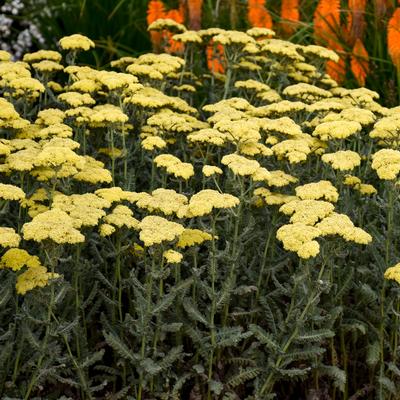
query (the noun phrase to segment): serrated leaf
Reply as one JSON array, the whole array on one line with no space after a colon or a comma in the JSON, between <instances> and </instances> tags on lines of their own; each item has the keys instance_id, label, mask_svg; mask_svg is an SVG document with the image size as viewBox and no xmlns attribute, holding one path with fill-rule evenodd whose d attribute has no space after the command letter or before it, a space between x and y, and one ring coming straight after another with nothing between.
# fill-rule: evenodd
<instances>
[{"instance_id":1,"label":"serrated leaf","mask_svg":"<svg viewBox=\"0 0 400 400\"><path fill-rule=\"evenodd\" d=\"M208 321L207 320L193 303L191 299L185 299L184 303L183 301L183 306L188 315L194 320L202 323L208 327L209 325Z\"/></svg>"},{"instance_id":2,"label":"serrated leaf","mask_svg":"<svg viewBox=\"0 0 400 400\"><path fill-rule=\"evenodd\" d=\"M140 362L141 367L149 374L152 376L156 375L158 373L162 370L161 366L155 363L152 359L148 358L146 358Z\"/></svg>"},{"instance_id":3,"label":"serrated leaf","mask_svg":"<svg viewBox=\"0 0 400 400\"><path fill-rule=\"evenodd\" d=\"M234 388L244 383L249 380L256 378L260 373L263 370L260 368L246 368L230 378L227 382L227 386Z\"/></svg>"},{"instance_id":4,"label":"serrated leaf","mask_svg":"<svg viewBox=\"0 0 400 400\"><path fill-rule=\"evenodd\" d=\"M105 350L103 349L101 349L85 359L81 365L82 368L86 368L101 360L102 359L105 352Z\"/></svg>"},{"instance_id":5,"label":"serrated leaf","mask_svg":"<svg viewBox=\"0 0 400 400\"><path fill-rule=\"evenodd\" d=\"M260 327L254 324L249 325L250 330L258 340L268 348L274 350L281 353L281 349L279 345L272 339L271 335L266 332Z\"/></svg>"},{"instance_id":6,"label":"serrated leaf","mask_svg":"<svg viewBox=\"0 0 400 400\"><path fill-rule=\"evenodd\" d=\"M333 383L335 387L337 387L340 391L344 392L345 387L347 379L345 371L344 371L339 368L335 366L330 366L324 365L319 367L320 374L328 376L333 379Z\"/></svg>"},{"instance_id":7,"label":"serrated leaf","mask_svg":"<svg viewBox=\"0 0 400 400\"><path fill-rule=\"evenodd\" d=\"M120 339L120 338L115 335L111 333L108 333L103 331L103 334L107 344L115 350L117 354L119 354L122 358L127 359L133 362L137 362L137 357L134 356L134 355L129 349Z\"/></svg>"},{"instance_id":8,"label":"serrated leaf","mask_svg":"<svg viewBox=\"0 0 400 400\"><path fill-rule=\"evenodd\" d=\"M160 368L164 370L170 367L177 359L181 358L183 348L182 344L178 346L174 347L164 356L160 362Z\"/></svg>"},{"instance_id":9,"label":"serrated leaf","mask_svg":"<svg viewBox=\"0 0 400 400\"><path fill-rule=\"evenodd\" d=\"M315 330L307 333L301 334L297 336L296 340L300 341L313 342L318 342L328 338L331 338L335 336L335 332L331 330L327 329L322 329L320 330Z\"/></svg>"},{"instance_id":10,"label":"serrated leaf","mask_svg":"<svg viewBox=\"0 0 400 400\"><path fill-rule=\"evenodd\" d=\"M279 373L284 376L286 377L290 377L290 378L306 376L311 370L311 367L308 367L304 368L300 368L282 369L278 369Z\"/></svg>"}]
</instances>

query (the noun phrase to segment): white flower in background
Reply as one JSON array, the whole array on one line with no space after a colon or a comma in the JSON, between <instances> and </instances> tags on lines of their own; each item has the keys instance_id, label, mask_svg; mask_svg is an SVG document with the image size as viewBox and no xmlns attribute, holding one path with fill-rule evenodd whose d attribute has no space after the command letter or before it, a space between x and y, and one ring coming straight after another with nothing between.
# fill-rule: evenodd
<instances>
[{"instance_id":1,"label":"white flower in background","mask_svg":"<svg viewBox=\"0 0 400 400\"><path fill-rule=\"evenodd\" d=\"M14 59L20 59L24 53L30 51L34 43L39 44L44 44L45 41L36 25L31 21L21 19L20 16L24 12L25 5L22 0L6 0L5 4L0 7L0 49L8 51L11 53Z\"/></svg>"}]
</instances>

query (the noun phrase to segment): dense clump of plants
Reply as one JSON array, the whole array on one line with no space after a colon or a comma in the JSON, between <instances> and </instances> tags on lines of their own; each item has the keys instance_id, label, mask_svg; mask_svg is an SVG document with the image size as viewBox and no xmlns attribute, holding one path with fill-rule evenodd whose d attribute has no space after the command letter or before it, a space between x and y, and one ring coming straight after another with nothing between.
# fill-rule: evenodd
<instances>
[{"instance_id":1,"label":"dense clump of plants","mask_svg":"<svg viewBox=\"0 0 400 400\"><path fill-rule=\"evenodd\" d=\"M400 387L399 352L400 273L397 220L399 215L397 176L400 170L400 122L398 108L387 109L379 104L376 93L367 89L344 89L324 72L326 62L339 60L334 52L315 45L303 46L273 38L273 31L256 27L245 32L212 29L194 32L169 19L156 21L150 26L153 36L167 30L180 32L167 38L184 52L183 59L164 53L121 58L112 62L112 70L98 70L78 63L81 51L90 51L95 43L80 34L60 39L61 53L43 50L25 55L22 62L11 62L9 53L0 51L0 207L0 307L0 391L2 398L85 399L268 399L272 398L397 399ZM223 46L223 58L215 59L219 52L209 52L210 40L215 50Z\"/></svg>"}]
</instances>

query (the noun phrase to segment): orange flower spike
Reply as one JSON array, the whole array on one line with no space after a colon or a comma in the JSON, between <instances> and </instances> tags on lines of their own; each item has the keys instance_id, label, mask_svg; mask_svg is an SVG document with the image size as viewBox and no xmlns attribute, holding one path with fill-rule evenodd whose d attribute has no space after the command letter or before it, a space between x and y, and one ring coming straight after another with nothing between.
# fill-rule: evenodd
<instances>
[{"instance_id":1,"label":"orange flower spike","mask_svg":"<svg viewBox=\"0 0 400 400\"><path fill-rule=\"evenodd\" d=\"M398 7L393 14L388 23L387 32L387 39L388 51L393 63L398 71L400 71L400 7Z\"/></svg>"},{"instance_id":2,"label":"orange flower spike","mask_svg":"<svg viewBox=\"0 0 400 400\"><path fill-rule=\"evenodd\" d=\"M165 18L165 10L164 3L160 0L150 0L148 4L147 15L147 24L149 25L156 20L161 18Z\"/></svg>"},{"instance_id":3,"label":"orange flower spike","mask_svg":"<svg viewBox=\"0 0 400 400\"><path fill-rule=\"evenodd\" d=\"M147 24L149 25L156 20L161 18L165 18L165 10L164 3L160 0L150 0L148 4L147 15ZM155 31L151 31L150 34L151 41L153 45L153 51L157 52L161 51L162 33Z\"/></svg>"},{"instance_id":4,"label":"orange flower spike","mask_svg":"<svg viewBox=\"0 0 400 400\"><path fill-rule=\"evenodd\" d=\"M169 44L163 49L168 53L182 54L184 50L184 44L180 42L177 42L172 39L173 34L169 32L163 32L163 40ZM183 24L184 22L184 9L182 3L181 3L178 9L172 9L165 13L165 17L173 20L178 23Z\"/></svg>"},{"instance_id":5,"label":"orange flower spike","mask_svg":"<svg viewBox=\"0 0 400 400\"><path fill-rule=\"evenodd\" d=\"M339 62L329 61L326 64L326 72L335 80L339 83L341 83L344 81L346 73L346 65L344 57L345 56L345 52L343 48L340 43L336 42L332 42L329 48L335 51L339 56Z\"/></svg>"},{"instance_id":6,"label":"orange flower spike","mask_svg":"<svg viewBox=\"0 0 400 400\"><path fill-rule=\"evenodd\" d=\"M299 0L282 0L281 7L281 17L282 21L281 25L282 29L287 36L293 34L296 29L296 25L300 19Z\"/></svg>"},{"instance_id":7,"label":"orange flower spike","mask_svg":"<svg viewBox=\"0 0 400 400\"><path fill-rule=\"evenodd\" d=\"M201 27L201 22L202 10L203 0L188 0L188 4L189 24L190 29L195 30L199 30Z\"/></svg>"},{"instance_id":8,"label":"orange flower spike","mask_svg":"<svg viewBox=\"0 0 400 400\"><path fill-rule=\"evenodd\" d=\"M248 0L248 21L252 27L262 27L271 29L273 25L272 18L265 6L265 0Z\"/></svg>"},{"instance_id":9,"label":"orange flower spike","mask_svg":"<svg viewBox=\"0 0 400 400\"><path fill-rule=\"evenodd\" d=\"M210 42L207 46L206 50L207 62L208 69L214 74L217 73L224 74L225 70L224 66L222 62L224 59L224 49L222 45L218 43L216 47L211 40Z\"/></svg>"},{"instance_id":10,"label":"orange flower spike","mask_svg":"<svg viewBox=\"0 0 400 400\"><path fill-rule=\"evenodd\" d=\"M366 77L369 72L369 55L362 42L359 38L357 38L354 45L351 57L351 70L359 85L364 87Z\"/></svg>"},{"instance_id":11,"label":"orange flower spike","mask_svg":"<svg viewBox=\"0 0 400 400\"><path fill-rule=\"evenodd\" d=\"M319 44L325 45L330 42L336 41L337 36L336 34L340 24L340 0L320 0L315 11L314 16L314 33L315 41Z\"/></svg>"}]
</instances>

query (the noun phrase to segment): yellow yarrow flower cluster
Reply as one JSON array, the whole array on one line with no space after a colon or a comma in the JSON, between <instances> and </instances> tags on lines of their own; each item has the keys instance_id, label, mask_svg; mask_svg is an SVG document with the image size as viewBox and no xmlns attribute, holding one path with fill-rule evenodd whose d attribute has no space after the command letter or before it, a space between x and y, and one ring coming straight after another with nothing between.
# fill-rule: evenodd
<instances>
[{"instance_id":1,"label":"yellow yarrow flower cluster","mask_svg":"<svg viewBox=\"0 0 400 400\"><path fill-rule=\"evenodd\" d=\"M84 227L96 226L102 217L106 215L104 209L110 207L111 203L93 193L75 194L69 196L59 193L55 193L52 204L52 208L64 211L73 219L73 226L78 229Z\"/></svg>"},{"instance_id":2,"label":"yellow yarrow flower cluster","mask_svg":"<svg viewBox=\"0 0 400 400\"><path fill-rule=\"evenodd\" d=\"M41 265L39 258L31 255L25 250L17 248L13 248L6 251L0 259L0 268L7 268L15 271L19 271L25 267L27 268L23 273L18 275L16 285L17 293L23 295L27 292L37 287L43 287L47 285L50 279L58 278L61 275L54 273L49 273L45 267Z\"/></svg>"},{"instance_id":3,"label":"yellow yarrow flower cluster","mask_svg":"<svg viewBox=\"0 0 400 400\"><path fill-rule=\"evenodd\" d=\"M311 183L296 187L295 189L296 195L299 199L304 200L318 200L322 199L331 202L336 203L339 197L339 194L335 186L333 186L331 182L324 180L319 181Z\"/></svg>"},{"instance_id":4,"label":"yellow yarrow flower cluster","mask_svg":"<svg viewBox=\"0 0 400 400\"><path fill-rule=\"evenodd\" d=\"M313 132L313 136L318 136L321 140L326 141L333 139L345 139L351 136L356 134L361 131L362 127L360 123L353 121L348 121L343 120L339 121L325 122L320 124L315 128Z\"/></svg>"},{"instance_id":5,"label":"yellow yarrow flower cluster","mask_svg":"<svg viewBox=\"0 0 400 400\"><path fill-rule=\"evenodd\" d=\"M0 246L5 248L8 247L18 247L20 242L21 238L15 231L13 228L9 227L0 227Z\"/></svg>"},{"instance_id":6,"label":"yellow yarrow flower cluster","mask_svg":"<svg viewBox=\"0 0 400 400\"><path fill-rule=\"evenodd\" d=\"M202 244L206 241L208 241L212 240L212 235L208 233L198 229L185 229L181 235L179 237L178 241L176 245L179 248L184 248Z\"/></svg>"},{"instance_id":7,"label":"yellow yarrow flower cluster","mask_svg":"<svg viewBox=\"0 0 400 400\"><path fill-rule=\"evenodd\" d=\"M313 225L333 212L334 206L330 202L317 200L295 200L281 206L279 211L287 215L291 215L290 222L295 223L302 223L308 225Z\"/></svg>"},{"instance_id":8,"label":"yellow yarrow flower cluster","mask_svg":"<svg viewBox=\"0 0 400 400\"><path fill-rule=\"evenodd\" d=\"M208 165L204 165L202 168L202 172L204 176L209 177L217 174L218 175L222 174L223 173L222 169L216 166Z\"/></svg>"},{"instance_id":9,"label":"yellow yarrow flower cluster","mask_svg":"<svg viewBox=\"0 0 400 400\"><path fill-rule=\"evenodd\" d=\"M150 212L154 212L157 211L162 213L165 215L169 215L176 214L180 209L180 208L188 203L188 199L185 195L177 193L175 190L169 189L160 188L155 190L150 194L143 192L138 194L136 204L140 208L146 209Z\"/></svg>"},{"instance_id":10,"label":"yellow yarrow flower cluster","mask_svg":"<svg viewBox=\"0 0 400 400\"><path fill-rule=\"evenodd\" d=\"M282 242L285 250L296 252L300 258L307 259L311 257L315 257L319 252L319 243L314 240L316 238L321 234L318 228L301 223L290 224L284 225L278 229L276 236L278 240Z\"/></svg>"},{"instance_id":11,"label":"yellow yarrow flower cluster","mask_svg":"<svg viewBox=\"0 0 400 400\"><path fill-rule=\"evenodd\" d=\"M117 205L112 211L112 212L103 218L104 222L109 225L112 225L119 228L125 227L129 229L138 229L139 225L139 221L133 217L133 213L130 208L124 205Z\"/></svg>"},{"instance_id":12,"label":"yellow yarrow flower cluster","mask_svg":"<svg viewBox=\"0 0 400 400\"><path fill-rule=\"evenodd\" d=\"M379 178L383 180L391 180L395 179L400 171L400 151L391 149L381 149L372 155L372 167L377 173Z\"/></svg>"},{"instance_id":13,"label":"yellow yarrow flower cluster","mask_svg":"<svg viewBox=\"0 0 400 400\"><path fill-rule=\"evenodd\" d=\"M360 244L367 244L372 241L372 237L366 232L362 228L355 227L353 223L347 215L337 213L333 212L332 214L326 217L320 222L314 226L319 229L321 233L320 236L336 235L340 236L347 241L351 241Z\"/></svg>"},{"instance_id":14,"label":"yellow yarrow flower cluster","mask_svg":"<svg viewBox=\"0 0 400 400\"><path fill-rule=\"evenodd\" d=\"M391 267L387 268L387 269L384 274L385 279L390 280L394 280L398 283L400 284L400 263L397 263L397 264Z\"/></svg>"},{"instance_id":15,"label":"yellow yarrow flower cluster","mask_svg":"<svg viewBox=\"0 0 400 400\"><path fill-rule=\"evenodd\" d=\"M0 199L9 200L21 200L25 198L25 194L23 190L16 186L10 184L6 184L0 183Z\"/></svg>"},{"instance_id":16,"label":"yellow yarrow flower cluster","mask_svg":"<svg viewBox=\"0 0 400 400\"><path fill-rule=\"evenodd\" d=\"M182 261L183 257L183 255L177 251L171 249L163 252L163 257L167 263L168 264L178 264Z\"/></svg>"},{"instance_id":17,"label":"yellow yarrow flower cluster","mask_svg":"<svg viewBox=\"0 0 400 400\"><path fill-rule=\"evenodd\" d=\"M230 154L225 156L221 159L221 163L228 166L228 167L235 175L244 176L248 176L253 174L260 168L260 164L256 160L252 160L237 154Z\"/></svg>"},{"instance_id":18,"label":"yellow yarrow flower cluster","mask_svg":"<svg viewBox=\"0 0 400 400\"><path fill-rule=\"evenodd\" d=\"M221 193L215 190L209 189L205 189L192 196L188 204L181 207L177 213L177 216L181 218L186 217L190 218L193 217L200 217L212 213L213 209L226 209L236 207L239 203L239 199L231 194Z\"/></svg>"},{"instance_id":19,"label":"yellow yarrow flower cluster","mask_svg":"<svg viewBox=\"0 0 400 400\"><path fill-rule=\"evenodd\" d=\"M166 241L170 242L174 240L178 237L183 233L185 228L180 224L175 222L169 221L164 218L157 216L146 216L139 224L140 233L139 236L142 241L146 247L148 247L159 244Z\"/></svg>"},{"instance_id":20,"label":"yellow yarrow flower cluster","mask_svg":"<svg viewBox=\"0 0 400 400\"><path fill-rule=\"evenodd\" d=\"M149 136L147 137L141 141L141 147L146 150L151 151L155 150L156 149L162 149L166 147L167 146L167 142L165 140L158 136Z\"/></svg>"},{"instance_id":21,"label":"yellow yarrow flower cluster","mask_svg":"<svg viewBox=\"0 0 400 400\"><path fill-rule=\"evenodd\" d=\"M94 42L87 37L83 35L79 34L72 34L74 35L66 36L64 37L59 40L59 43L60 47L64 50L81 51L86 51L90 49L90 48L94 48L95 46Z\"/></svg>"},{"instance_id":22,"label":"yellow yarrow flower cluster","mask_svg":"<svg viewBox=\"0 0 400 400\"><path fill-rule=\"evenodd\" d=\"M68 243L73 244L85 242L85 238L74 226L74 219L65 212L58 209L51 209L35 216L32 221L24 224L22 228L23 236L25 240L33 240L37 242L41 242L48 239L58 244L66 244Z\"/></svg>"},{"instance_id":23,"label":"yellow yarrow flower cluster","mask_svg":"<svg viewBox=\"0 0 400 400\"><path fill-rule=\"evenodd\" d=\"M359 154L353 151L347 150L342 150L334 153L326 153L321 156L321 160L326 163L331 164L332 168L338 170L342 171L346 171L352 170L357 167L361 164L361 158Z\"/></svg>"},{"instance_id":24,"label":"yellow yarrow flower cluster","mask_svg":"<svg viewBox=\"0 0 400 400\"><path fill-rule=\"evenodd\" d=\"M181 178L187 180L194 175L194 169L192 164L183 162L176 157L170 154L162 154L154 158L154 163L159 167L164 167L168 173L172 174L176 177Z\"/></svg>"},{"instance_id":25,"label":"yellow yarrow flower cluster","mask_svg":"<svg viewBox=\"0 0 400 400\"><path fill-rule=\"evenodd\" d=\"M266 204L271 205L280 205L299 199L295 196L281 193L272 192L268 189L263 187L261 187L254 190L254 194L255 196L259 196L264 200Z\"/></svg>"},{"instance_id":26,"label":"yellow yarrow flower cluster","mask_svg":"<svg viewBox=\"0 0 400 400\"><path fill-rule=\"evenodd\" d=\"M299 163L307 160L307 156L312 152L307 142L303 140L289 139L290 140L285 140L272 146L272 151L277 155L279 159L287 158L291 164Z\"/></svg>"}]
</instances>

